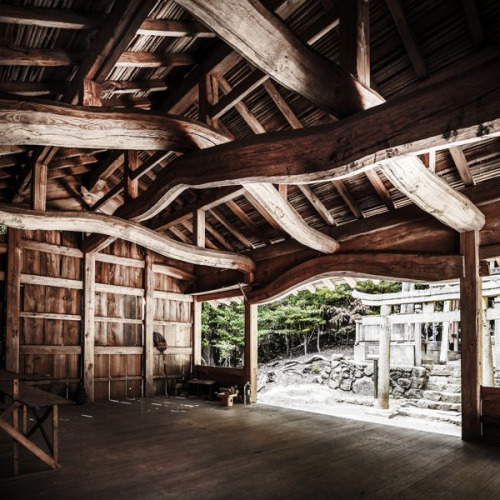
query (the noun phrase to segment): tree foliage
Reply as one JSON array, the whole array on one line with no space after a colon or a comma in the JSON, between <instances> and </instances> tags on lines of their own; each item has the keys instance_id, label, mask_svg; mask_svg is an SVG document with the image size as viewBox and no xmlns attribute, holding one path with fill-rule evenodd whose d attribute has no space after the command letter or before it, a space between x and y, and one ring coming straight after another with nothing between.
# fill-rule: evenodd
<instances>
[{"instance_id":1,"label":"tree foliage","mask_svg":"<svg viewBox=\"0 0 500 500\"><path fill-rule=\"evenodd\" d=\"M353 342L355 332L355 318L361 314L369 314L371 310L352 296L352 290L346 283L330 289L324 287L314 293L303 291L267 305L260 306L258 314L259 354L260 361L267 361L283 355L289 356L295 352L308 352L313 342L318 352L323 346ZM244 352L244 305L233 303L228 306L214 307L206 303L203 305L202 324L202 353L205 364L224 366L241 366ZM366 293L383 293L401 291L401 283L382 282L376 284L370 281L358 283L357 289Z\"/></svg>"}]
</instances>

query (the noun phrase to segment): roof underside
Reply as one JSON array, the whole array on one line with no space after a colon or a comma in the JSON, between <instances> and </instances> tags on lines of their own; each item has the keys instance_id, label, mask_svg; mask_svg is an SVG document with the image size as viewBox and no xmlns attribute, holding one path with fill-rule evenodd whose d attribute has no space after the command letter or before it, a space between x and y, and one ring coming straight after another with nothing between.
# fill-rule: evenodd
<instances>
[{"instance_id":1,"label":"roof underside","mask_svg":"<svg viewBox=\"0 0 500 500\"><path fill-rule=\"evenodd\" d=\"M479 25L473 24L463 5L473 3L444 0L406 0L399 2L411 34L401 33L401 21L396 22L385 0L370 0L371 87L388 100L407 93L444 70L481 56L488 47L500 42L500 2L493 0L475 1ZM15 65L0 53L0 91L64 101L66 84L76 76L80 62L97 36L113 6L113 0L26 0L0 2L0 8L9 5L56 9L85 14L85 19L92 19L95 26L76 29L65 29L13 22L0 24L0 52L7 50L29 54L28 49L40 49L40 59ZM138 59L122 57L106 76L102 88L102 105L158 110L175 95L181 83L197 70L223 43L207 28L200 26L196 36L175 36L175 31L158 34L143 24L123 52L141 54ZM398 209L412 203L378 171L382 184L377 187L364 173L344 180L345 192L329 181L308 186L333 218L327 222L299 186L290 186L287 194L289 202L310 226L319 230ZM110 160L114 151L59 149L48 166L47 209L91 210L97 199L123 181L123 162L105 179L105 183L90 202L83 190L95 170ZM207 243L214 248L242 252L276 243L289 237L268 222L263 211L244 194L207 211ZM321 32L311 47L331 61L339 62L339 27L335 20L338 5L335 0L298 0L285 2L267 0L263 3L278 14L297 36L304 37ZM220 129L235 138L294 128L270 95L269 87L259 84L220 116ZM28 167L33 148L14 144L0 148L0 201L29 201L29 183L23 191L18 189ZM461 148L473 182L481 187L500 175L500 140L488 140ZM271 82L303 127L311 127L336 120L299 95L285 88L271 78ZM233 63L216 74L219 100L231 89L245 84L255 68L242 57L235 57ZM453 188L459 191L471 182L461 175L449 150L443 149L435 153L435 172ZM182 7L170 0L158 0L147 20L196 21ZM213 190L184 191L163 213L172 213L209 195ZM139 191L144 192L177 155L173 152L139 179ZM188 217L166 230L165 234L181 241L192 240L193 220ZM43 66L42 56L63 50L66 62L53 66ZM198 119L198 105L195 97L180 112L187 118ZM124 200L119 193L98 209L111 214ZM182 54L186 56L181 64L170 65L163 54ZM152 155L150 151L139 151L139 161L143 162ZM425 76L414 58L417 51L425 68ZM154 55L145 68L146 53ZM409 35L414 47L404 43Z\"/></svg>"}]
</instances>

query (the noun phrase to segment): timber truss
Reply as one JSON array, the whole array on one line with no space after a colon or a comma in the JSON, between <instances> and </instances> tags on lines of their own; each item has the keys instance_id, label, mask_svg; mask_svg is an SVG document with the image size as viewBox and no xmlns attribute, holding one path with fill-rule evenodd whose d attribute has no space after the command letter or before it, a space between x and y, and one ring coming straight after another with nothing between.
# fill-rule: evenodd
<instances>
[{"instance_id":1,"label":"timber truss","mask_svg":"<svg viewBox=\"0 0 500 500\"><path fill-rule=\"evenodd\" d=\"M162 0L93 2L77 0L71 9L45 8L0 2L1 39L13 42L0 48L0 222L10 227L29 229L62 229L88 233L81 250L98 253L117 237L131 241L180 263L188 263L192 282L190 292L206 299L244 294L252 303L262 303L318 278L361 276L427 281L461 278L465 274L458 233L480 231L480 258L500 256L500 139L500 53L494 43L500 36L500 7L496 1L431 2L421 7L396 0L280 0Z\"/></svg>"}]
</instances>

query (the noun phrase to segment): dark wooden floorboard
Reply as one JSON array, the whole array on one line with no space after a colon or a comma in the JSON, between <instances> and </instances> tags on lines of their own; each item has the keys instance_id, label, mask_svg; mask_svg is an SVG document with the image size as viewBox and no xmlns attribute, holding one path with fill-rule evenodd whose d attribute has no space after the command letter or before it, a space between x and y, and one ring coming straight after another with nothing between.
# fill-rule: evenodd
<instances>
[{"instance_id":1,"label":"dark wooden floorboard","mask_svg":"<svg viewBox=\"0 0 500 500\"><path fill-rule=\"evenodd\" d=\"M402 499L419 498L471 498L477 500L498 498L500 481L500 449L491 446L465 443L454 437L265 406L224 408L215 403L158 397L124 403L101 402L86 406L61 408L60 434L62 471L53 472L23 450L21 457L21 477L10 478L12 445L5 436L0 435L0 498L29 500L88 499L234 499L238 500L392 498Z\"/></svg>"}]
</instances>

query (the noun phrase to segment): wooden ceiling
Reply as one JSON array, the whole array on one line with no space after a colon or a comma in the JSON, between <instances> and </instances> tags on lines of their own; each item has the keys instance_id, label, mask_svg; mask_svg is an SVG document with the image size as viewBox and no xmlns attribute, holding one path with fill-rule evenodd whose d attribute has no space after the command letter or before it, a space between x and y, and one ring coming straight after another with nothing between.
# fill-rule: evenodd
<instances>
[{"instance_id":1,"label":"wooden ceiling","mask_svg":"<svg viewBox=\"0 0 500 500\"><path fill-rule=\"evenodd\" d=\"M233 253L251 252L295 240L324 254L338 250L336 231L384 214L389 217L415 202L455 229L466 229L480 223L474 205L465 208L454 221L444 220L453 210L419 204L414 190L423 184L415 181L411 190L397 181L398 169L381 165L340 175L319 177L310 185L282 179L297 157L303 172L316 172L320 167L295 142L314 133L326 143L323 131L331 131L336 146L346 151L370 149L362 142L380 132L372 153L388 152L382 136L387 127L401 127L403 136L419 111L424 121L427 104L414 95L447 81L439 114L444 115L447 93L463 91L464 103L471 90L461 84L461 73L469 71L470 85L474 85L474 67L488 82L489 66L499 59L500 3L494 0L378 0L345 2L337 0L193 1L147 0L142 2L102 0L0 1L0 63L1 121L13 115L25 125L12 134L12 127L0 129L4 136L0 148L0 201L45 210L80 210L129 218L182 243ZM500 173L500 142L490 130L480 140L464 140L456 145L449 137L412 150L421 154L414 163L418 180L426 169L425 188L436 182L436 190L429 203L443 197L445 208L465 201L449 195L476 187L490 192ZM242 182L271 160L281 175L262 177L256 185ZM366 109L384 102L388 111L364 131ZM55 120L60 128L57 141L29 127L38 120L53 136ZM161 130L166 142L159 145L138 139ZM391 112L412 108L404 123L392 123ZM85 243L87 249L101 248L109 239L95 236ZM160 196L164 197L144 215L140 209ZM81 135L72 129L69 117L80 120ZM255 151L243 161L246 145L255 143ZM289 153L275 148L275 143L286 140ZM368 161L359 151L349 163ZM56 107L42 109L37 106L47 99ZM401 170L409 176L408 160L403 158ZM97 130L93 144L89 139L89 129ZM349 123L359 131L358 135L349 133ZM232 176L241 182L219 182ZM485 96L497 89L484 86ZM210 151L206 147L229 142ZM200 128L195 119L212 128ZM114 130L108 123L118 118ZM406 108L398 103L408 97ZM5 137L21 137L12 143Z\"/></svg>"}]
</instances>

